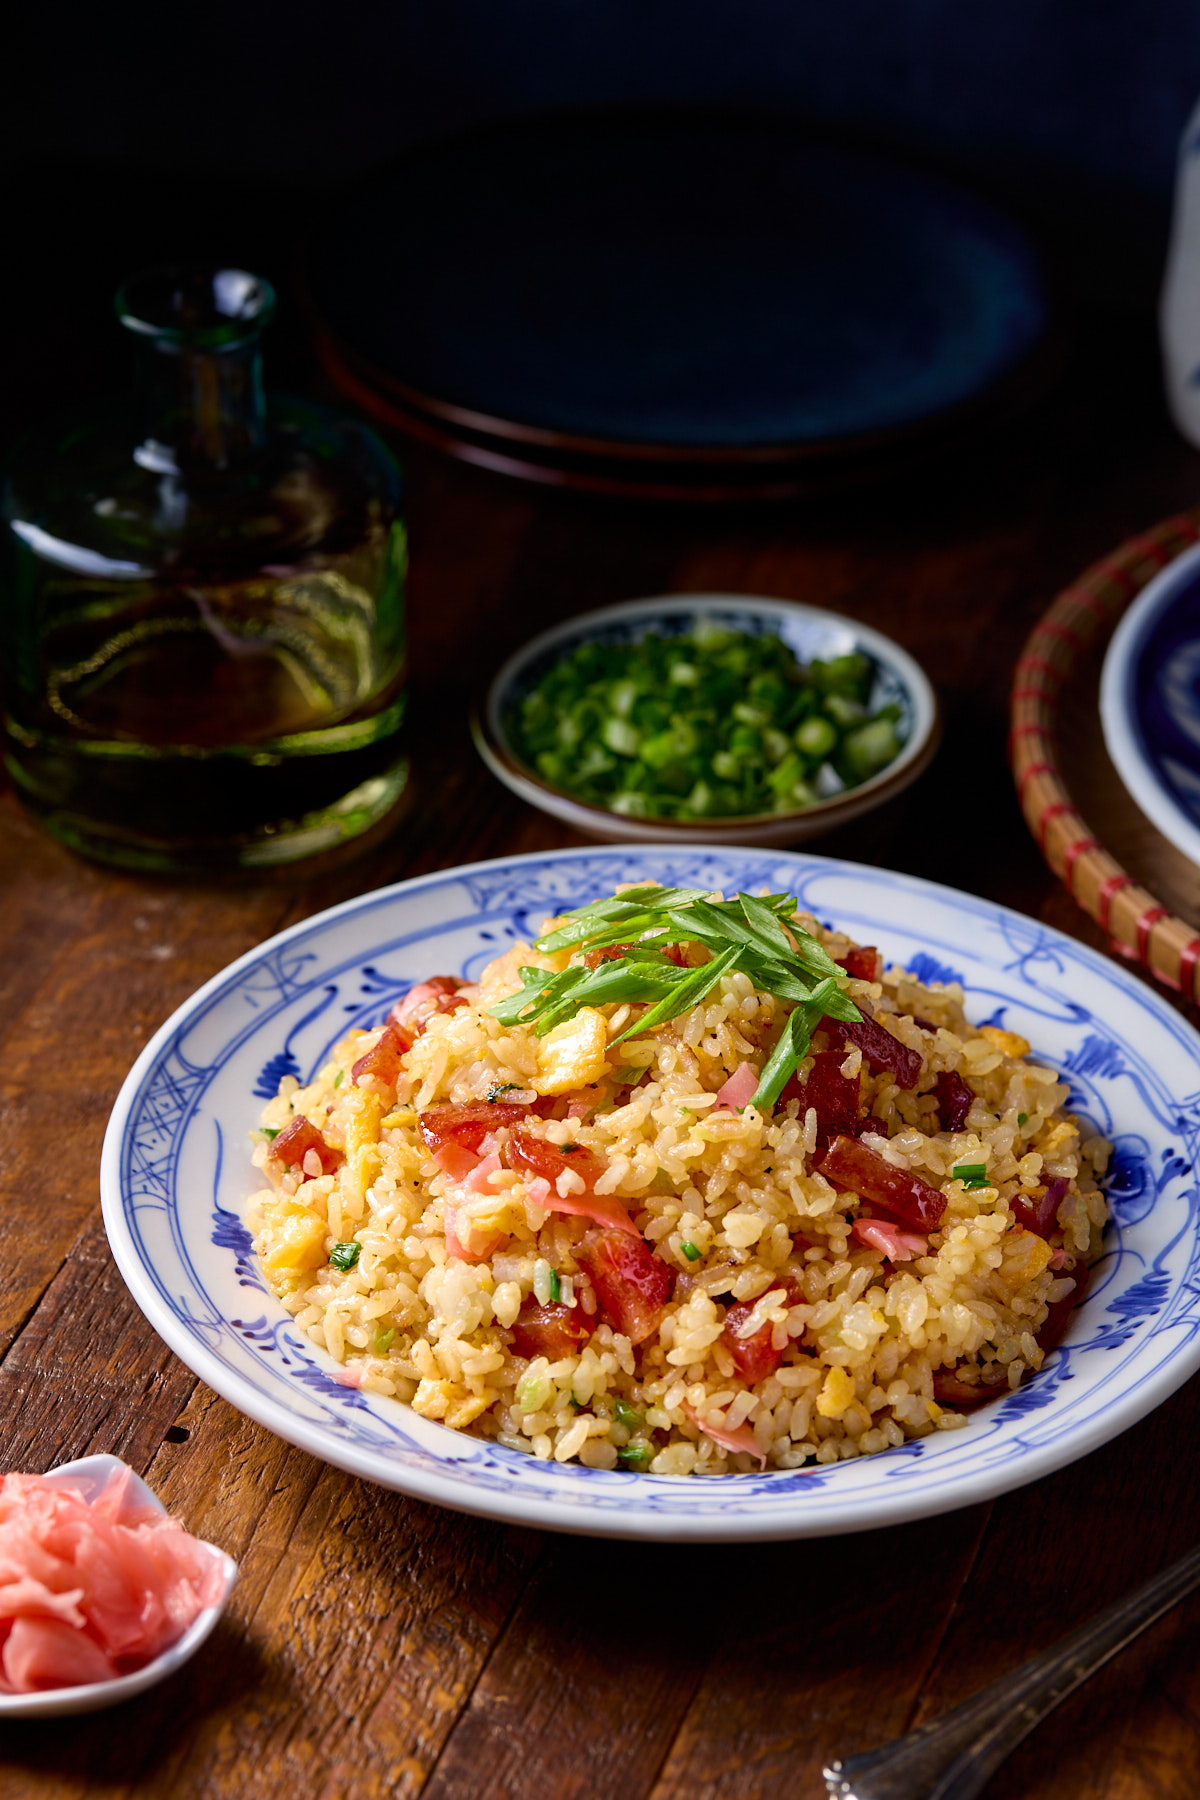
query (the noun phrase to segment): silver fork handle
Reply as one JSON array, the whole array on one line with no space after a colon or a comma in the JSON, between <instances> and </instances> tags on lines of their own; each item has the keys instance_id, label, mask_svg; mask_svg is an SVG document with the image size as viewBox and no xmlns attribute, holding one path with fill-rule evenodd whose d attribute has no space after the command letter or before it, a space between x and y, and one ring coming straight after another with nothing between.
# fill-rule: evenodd
<instances>
[{"instance_id":1,"label":"silver fork handle","mask_svg":"<svg viewBox=\"0 0 1200 1800\"><path fill-rule=\"evenodd\" d=\"M1069 1634L1049 1650L1001 1678L952 1711L880 1749L833 1762L823 1771L830 1800L972 1800L1008 1755L1038 1723L1102 1665L1200 1584L1200 1552L1198 1548Z\"/></svg>"}]
</instances>

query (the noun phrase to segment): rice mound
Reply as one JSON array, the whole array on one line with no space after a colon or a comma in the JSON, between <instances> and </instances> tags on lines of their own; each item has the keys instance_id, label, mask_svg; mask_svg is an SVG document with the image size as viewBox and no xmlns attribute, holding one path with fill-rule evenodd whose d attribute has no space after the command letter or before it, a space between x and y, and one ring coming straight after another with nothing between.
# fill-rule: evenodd
<instances>
[{"instance_id":1,"label":"rice mound","mask_svg":"<svg viewBox=\"0 0 1200 1800\"><path fill-rule=\"evenodd\" d=\"M832 1029L815 1033L801 1081L821 1051L846 1050L839 1070L860 1082L861 1142L942 1192L945 1215L902 1261L861 1237L863 1203L819 1172L817 1111L792 1097L769 1114L718 1107L717 1094L743 1063L760 1069L792 1008L734 971L695 1009L606 1053L640 1009L602 1007L603 1026L537 1038L529 1028L502 1026L486 1009L518 987L521 965L563 969L569 958L515 946L425 1022L392 1083L351 1071L384 1033L351 1031L307 1087L288 1077L263 1112L252 1160L269 1184L250 1199L247 1216L266 1278L299 1327L342 1366L346 1384L400 1399L425 1416L546 1459L683 1477L829 1464L966 1424L965 1403L1010 1391L1042 1364L1052 1311L1076 1291L1070 1268L1095 1260L1108 1212L1098 1184L1110 1147L1061 1110L1068 1090L1015 1033L967 1022L959 985L923 985L895 966L875 981L847 979L846 992L924 1063L915 1088L905 1089ZM656 1329L636 1344L604 1312L579 1250L596 1221L547 1209L547 1185L506 1162L506 1127L488 1139L495 1173L472 1189L434 1161L419 1116L440 1106L484 1101L500 1091L506 1104L530 1107L526 1127L552 1147L580 1145L603 1166L594 1194L620 1200L670 1281ZM519 1355L520 1322L566 1305L588 1334L560 1355ZM300 1117L315 1126L331 1154L288 1165L273 1151L274 1138ZM951 1072L970 1088L970 1109L959 1130L940 1129L936 1078ZM1054 1183L1064 1194L1045 1237L1019 1224L1012 1202L1043 1198ZM776 1366L756 1381L740 1377L741 1347L753 1340ZM795 920L842 960L852 941L798 912ZM986 1186L952 1174L985 1163ZM468 1241L447 1241L447 1209ZM699 965L709 953L692 944L687 960ZM583 1182L559 1177L560 1195Z\"/></svg>"}]
</instances>

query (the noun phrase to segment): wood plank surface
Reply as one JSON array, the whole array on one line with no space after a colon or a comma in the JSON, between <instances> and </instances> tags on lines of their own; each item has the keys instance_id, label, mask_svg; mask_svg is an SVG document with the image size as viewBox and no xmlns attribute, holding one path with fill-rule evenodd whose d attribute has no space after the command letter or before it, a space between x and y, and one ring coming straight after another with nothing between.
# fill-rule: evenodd
<instances>
[{"instance_id":1,"label":"wood plank surface","mask_svg":"<svg viewBox=\"0 0 1200 1800\"><path fill-rule=\"evenodd\" d=\"M98 1448L125 1455L196 1529L238 1558L241 1574L227 1618L189 1669L117 1713L3 1730L0 1800L409 1797L446 1800L750 1800L821 1795L820 1766L935 1717L1188 1547L1200 1534L1200 1496L1188 1447L1200 1428L1200 1384L1193 1382L1113 1444L1034 1486L961 1512L880 1532L792 1544L702 1547L623 1545L521 1531L441 1511L353 1479L274 1439L199 1384L142 1320L106 1252L96 1184L104 1123L123 1077L148 1036L204 979L279 927L365 889L460 861L579 841L506 795L480 767L469 744L468 709L497 660L543 624L603 602L666 589L762 592L830 605L892 633L922 660L942 692L947 735L932 769L911 792L815 847L980 891L1103 947L1100 935L1048 873L1020 820L1005 760L1006 687L1025 633L1082 564L1200 493L1200 459L1173 437L1159 406L1148 338L1132 342L1102 396L1077 370L1030 429L954 465L834 502L731 511L614 505L535 491L415 454L410 459L413 785L406 818L364 854L245 882L183 885L86 865L45 837L6 792L0 803L0 1469L43 1468ZM1086 1794L1105 1800L1194 1796L1200 1756L1200 1602L1167 1618L1036 1732L988 1787L995 1800Z\"/></svg>"}]
</instances>

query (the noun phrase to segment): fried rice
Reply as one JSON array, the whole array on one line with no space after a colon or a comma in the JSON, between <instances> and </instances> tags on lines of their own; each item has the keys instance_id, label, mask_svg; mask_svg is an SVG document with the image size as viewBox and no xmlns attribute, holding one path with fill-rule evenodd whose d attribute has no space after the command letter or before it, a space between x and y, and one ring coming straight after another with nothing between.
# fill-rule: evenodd
<instances>
[{"instance_id":1,"label":"fried rice","mask_svg":"<svg viewBox=\"0 0 1200 1800\"><path fill-rule=\"evenodd\" d=\"M488 1010L520 986L519 968L565 969L570 953L513 947L470 986L451 978L418 984L376 1031L350 1031L307 1086L287 1077L263 1112L252 1155L266 1183L247 1210L263 1274L301 1330L336 1361L344 1383L407 1403L424 1417L554 1461L683 1477L832 1463L965 1425L970 1407L1016 1389L1063 1333L1103 1234L1106 1143L1062 1110L1068 1089L1014 1031L968 1022L959 985L925 984L800 912L794 918L846 969L845 992L898 1049L856 1042L850 1028L826 1018L776 1105L760 1110L746 1099L793 1009L734 968L692 1009L639 1036L637 1002L587 1008L543 1037ZM683 966L702 967L710 951L692 942L679 952ZM935 1193L920 1217L902 1199Z\"/></svg>"}]
</instances>

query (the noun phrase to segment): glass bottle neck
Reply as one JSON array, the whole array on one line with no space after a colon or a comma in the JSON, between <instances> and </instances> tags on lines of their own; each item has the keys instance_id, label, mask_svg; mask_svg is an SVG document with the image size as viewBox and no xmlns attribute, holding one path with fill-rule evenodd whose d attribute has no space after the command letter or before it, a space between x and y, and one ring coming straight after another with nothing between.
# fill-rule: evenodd
<instances>
[{"instance_id":1,"label":"glass bottle neck","mask_svg":"<svg viewBox=\"0 0 1200 1800\"><path fill-rule=\"evenodd\" d=\"M157 473L222 471L263 446L267 433L260 344L257 332L233 344L202 347L164 337L144 337L138 348L138 372L145 437L134 453L138 464Z\"/></svg>"}]
</instances>

